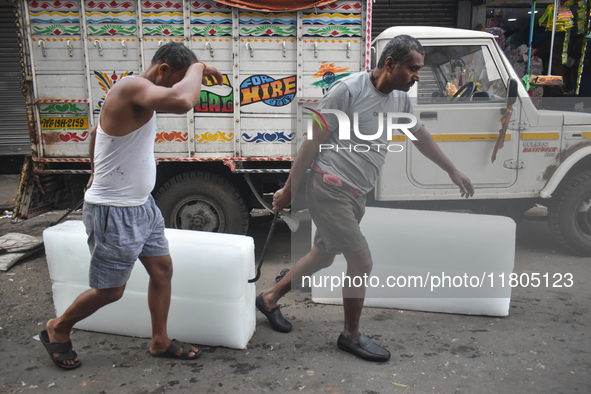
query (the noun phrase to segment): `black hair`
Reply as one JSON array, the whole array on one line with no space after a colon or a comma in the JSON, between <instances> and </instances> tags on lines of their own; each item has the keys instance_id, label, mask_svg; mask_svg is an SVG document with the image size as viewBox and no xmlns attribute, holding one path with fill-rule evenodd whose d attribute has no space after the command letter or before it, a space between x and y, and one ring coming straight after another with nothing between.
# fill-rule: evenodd
<instances>
[{"instance_id":1,"label":"black hair","mask_svg":"<svg viewBox=\"0 0 591 394\"><path fill-rule=\"evenodd\" d=\"M398 66L401 65L411 58L411 52L415 50L424 56L425 52L423 47L417 39L408 35L400 35L391 39L386 45L383 50L377 65L377 68L382 68L385 64L385 62L388 57L392 57Z\"/></svg>"},{"instance_id":2,"label":"black hair","mask_svg":"<svg viewBox=\"0 0 591 394\"><path fill-rule=\"evenodd\" d=\"M197 62L198 60L195 54L191 50L181 43L173 42L169 42L158 49L152 59L152 64L165 63L169 65L172 72L174 72L188 68L193 63Z\"/></svg>"}]
</instances>

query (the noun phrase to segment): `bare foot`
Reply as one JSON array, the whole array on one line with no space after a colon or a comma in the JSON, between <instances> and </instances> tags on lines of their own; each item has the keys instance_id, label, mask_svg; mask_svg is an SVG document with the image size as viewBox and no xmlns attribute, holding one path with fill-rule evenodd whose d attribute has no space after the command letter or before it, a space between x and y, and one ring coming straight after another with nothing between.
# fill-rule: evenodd
<instances>
[{"instance_id":1,"label":"bare foot","mask_svg":"<svg viewBox=\"0 0 591 394\"><path fill-rule=\"evenodd\" d=\"M51 343L62 343L66 342L70 339L69 330L67 333L61 332L57 329L56 330L57 319L50 319L46 325L46 329L48 333L49 339ZM65 365L73 365L79 361L77 357L72 360L65 360L61 362ZM53 353L53 357L57 357L63 353Z\"/></svg>"}]
</instances>

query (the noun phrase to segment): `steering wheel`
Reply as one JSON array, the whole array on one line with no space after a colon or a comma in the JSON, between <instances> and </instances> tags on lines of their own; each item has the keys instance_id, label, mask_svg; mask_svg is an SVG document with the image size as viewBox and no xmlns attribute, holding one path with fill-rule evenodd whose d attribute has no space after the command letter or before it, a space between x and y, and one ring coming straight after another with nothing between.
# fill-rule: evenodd
<instances>
[{"instance_id":1,"label":"steering wheel","mask_svg":"<svg viewBox=\"0 0 591 394\"><path fill-rule=\"evenodd\" d=\"M474 82L469 82L465 84L452 96L453 101L457 101L457 99L462 98L467 98L471 97L475 90L475 86L476 86Z\"/></svg>"}]
</instances>

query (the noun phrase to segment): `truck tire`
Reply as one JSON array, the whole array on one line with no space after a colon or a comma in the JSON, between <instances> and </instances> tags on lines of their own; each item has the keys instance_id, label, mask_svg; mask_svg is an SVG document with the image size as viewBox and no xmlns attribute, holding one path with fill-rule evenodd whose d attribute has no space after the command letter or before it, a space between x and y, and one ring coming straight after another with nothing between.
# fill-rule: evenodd
<instances>
[{"instance_id":1,"label":"truck tire","mask_svg":"<svg viewBox=\"0 0 591 394\"><path fill-rule=\"evenodd\" d=\"M242 196L234 185L225 179L209 172L187 172L178 175L168 181L160 188L155 197L156 202L161 210L165 220L166 227L181 229L238 234L246 234L249 222L249 212Z\"/></svg>"},{"instance_id":2,"label":"truck tire","mask_svg":"<svg viewBox=\"0 0 591 394\"><path fill-rule=\"evenodd\" d=\"M576 175L559 188L556 192L549 210L549 225L551 230L557 237L560 243L569 250L581 256L591 256L591 171L587 171Z\"/></svg>"}]
</instances>

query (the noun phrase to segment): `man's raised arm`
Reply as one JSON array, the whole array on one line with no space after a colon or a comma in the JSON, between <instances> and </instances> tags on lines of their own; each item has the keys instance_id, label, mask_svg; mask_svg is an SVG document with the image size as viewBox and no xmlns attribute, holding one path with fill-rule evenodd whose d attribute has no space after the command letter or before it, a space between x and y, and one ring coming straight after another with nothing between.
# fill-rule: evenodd
<instances>
[{"instance_id":1,"label":"man's raised arm","mask_svg":"<svg viewBox=\"0 0 591 394\"><path fill-rule=\"evenodd\" d=\"M201 93L201 89L203 78L209 76L214 78L218 85L222 85L223 78L220 72L215 68L200 62L197 62L190 65L182 79L171 87L159 86L144 79L136 78L132 86L128 86L125 93L131 100L135 104L141 107L159 112L165 112L179 114L184 114L192 109L199 99ZM169 67L165 63L164 67Z\"/></svg>"}]
</instances>

